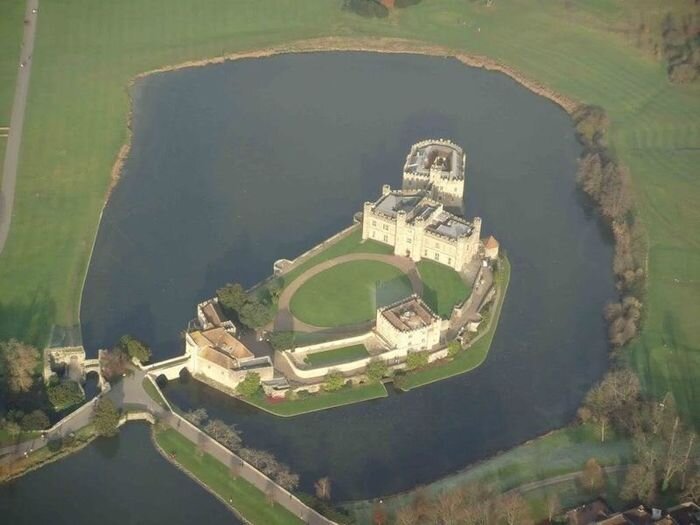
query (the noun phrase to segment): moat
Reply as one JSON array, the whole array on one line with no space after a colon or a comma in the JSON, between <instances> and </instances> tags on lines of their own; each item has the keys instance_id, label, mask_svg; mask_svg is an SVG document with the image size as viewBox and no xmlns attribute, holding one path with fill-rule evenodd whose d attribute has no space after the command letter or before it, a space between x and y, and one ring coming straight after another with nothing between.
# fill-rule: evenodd
<instances>
[{"instance_id":1,"label":"moat","mask_svg":"<svg viewBox=\"0 0 700 525\"><path fill-rule=\"evenodd\" d=\"M198 383L170 384L165 392L181 407L205 406L211 415L238 424L246 441L270 450L302 475L302 489L324 474L333 477L335 500L372 497L426 483L570 421L586 388L600 377L608 362L601 308L614 294L610 265L612 248L577 192L574 178L579 150L568 115L555 104L528 91L504 75L466 67L454 60L407 55L331 53L271 57L151 76L134 87L134 148L104 214L82 301L83 338L90 355L127 332L153 345L155 360L182 354L181 332L191 318L194 305L231 280L250 285L269 275L274 260L299 254L349 224L353 213L385 183L399 187L404 156L409 145L427 136L451 137L468 152L465 213L484 218L485 234L496 233L512 262L512 280L488 360L473 372L389 398L288 419L266 415ZM31 504L29 494L14 502Z\"/></svg>"}]
</instances>

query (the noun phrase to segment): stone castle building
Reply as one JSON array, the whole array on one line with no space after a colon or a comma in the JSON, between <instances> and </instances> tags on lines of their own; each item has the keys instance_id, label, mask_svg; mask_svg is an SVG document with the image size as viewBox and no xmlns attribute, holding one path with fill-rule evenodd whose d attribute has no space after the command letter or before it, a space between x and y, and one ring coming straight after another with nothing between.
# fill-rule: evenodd
<instances>
[{"instance_id":1,"label":"stone castle building","mask_svg":"<svg viewBox=\"0 0 700 525\"><path fill-rule=\"evenodd\" d=\"M381 337L390 350L399 350L403 352L429 350L440 344L441 320L416 294L391 305L378 309L376 317L375 333Z\"/></svg>"},{"instance_id":2,"label":"stone castle building","mask_svg":"<svg viewBox=\"0 0 700 525\"><path fill-rule=\"evenodd\" d=\"M403 171L403 190L425 190L432 199L449 207L455 207L461 209L464 195L466 157L461 147L448 140L438 139L436 140L425 140L413 145L406 159Z\"/></svg>"}]
</instances>

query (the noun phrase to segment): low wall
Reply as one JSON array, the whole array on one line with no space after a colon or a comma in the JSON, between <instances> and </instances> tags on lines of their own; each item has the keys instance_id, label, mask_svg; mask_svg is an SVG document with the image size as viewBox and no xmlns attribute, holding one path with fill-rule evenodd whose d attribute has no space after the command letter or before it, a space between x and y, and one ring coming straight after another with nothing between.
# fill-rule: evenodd
<instances>
[{"instance_id":1,"label":"low wall","mask_svg":"<svg viewBox=\"0 0 700 525\"><path fill-rule=\"evenodd\" d=\"M338 371L344 374L355 374L361 372L372 359L380 359L391 365L393 361L405 358L406 354L406 350L391 350L373 357L368 357L349 362L326 367L310 369L304 369L298 368L288 352L283 352L282 357L293 373L298 379L308 381L314 380L321 381L326 375L332 371Z\"/></svg>"},{"instance_id":2,"label":"low wall","mask_svg":"<svg viewBox=\"0 0 700 525\"><path fill-rule=\"evenodd\" d=\"M295 358L300 355L303 358L309 355L343 347L365 343L372 337L372 332L366 332L366 333L355 336L304 346L295 348L293 352Z\"/></svg>"},{"instance_id":3,"label":"low wall","mask_svg":"<svg viewBox=\"0 0 700 525\"><path fill-rule=\"evenodd\" d=\"M181 371L189 366L191 357L189 353L183 355L142 367L142 369L151 375L156 378L162 375L169 380L179 379Z\"/></svg>"}]
</instances>

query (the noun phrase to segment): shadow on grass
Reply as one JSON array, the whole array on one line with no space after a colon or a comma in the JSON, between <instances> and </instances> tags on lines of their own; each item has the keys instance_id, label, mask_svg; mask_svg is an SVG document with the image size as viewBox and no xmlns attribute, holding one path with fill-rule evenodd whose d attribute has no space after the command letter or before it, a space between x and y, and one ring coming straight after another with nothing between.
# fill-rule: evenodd
<instances>
[{"instance_id":1,"label":"shadow on grass","mask_svg":"<svg viewBox=\"0 0 700 525\"><path fill-rule=\"evenodd\" d=\"M37 347L44 347L48 341L50 330L56 315L56 307L54 301L45 290L38 290L24 301L5 302L0 299L0 341L8 340L14 338Z\"/></svg>"}]
</instances>

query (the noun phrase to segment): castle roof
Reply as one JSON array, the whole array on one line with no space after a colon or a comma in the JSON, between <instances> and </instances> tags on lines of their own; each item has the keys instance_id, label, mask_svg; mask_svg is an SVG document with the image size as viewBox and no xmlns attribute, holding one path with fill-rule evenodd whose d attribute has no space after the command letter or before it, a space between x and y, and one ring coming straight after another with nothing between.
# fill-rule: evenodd
<instances>
[{"instance_id":1,"label":"castle roof","mask_svg":"<svg viewBox=\"0 0 700 525\"><path fill-rule=\"evenodd\" d=\"M416 330L427 327L440 320L418 296L414 294L410 297L381 309L380 314L393 326L400 331L404 332Z\"/></svg>"},{"instance_id":2,"label":"castle roof","mask_svg":"<svg viewBox=\"0 0 700 525\"><path fill-rule=\"evenodd\" d=\"M499 247L499 242L493 236L489 236L484 243L484 247L487 249L494 249Z\"/></svg>"},{"instance_id":3,"label":"castle roof","mask_svg":"<svg viewBox=\"0 0 700 525\"><path fill-rule=\"evenodd\" d=\"M223 328L218 327L203 331L194 331L190 333L191 338L200 349L200 355L205 358L222 366L229 366L221 363L228 363L227 359L236 360L253 357L252 352L240 341Z\"/></svg>"},{"instance_id":4,"label":"castle roof","mask_svg":"<svg viewBox=\"0 0 700 525\"><path fill-rule=\"evenodd\" d=\"M454 180L462 180L464 177L464 154L462 148L448 140L440 139L425 140L413 145L407 157L404 167L404 173L409 174L428 177L431 171L439 171L442 177Z\"/></svg>"}]
</instances>

